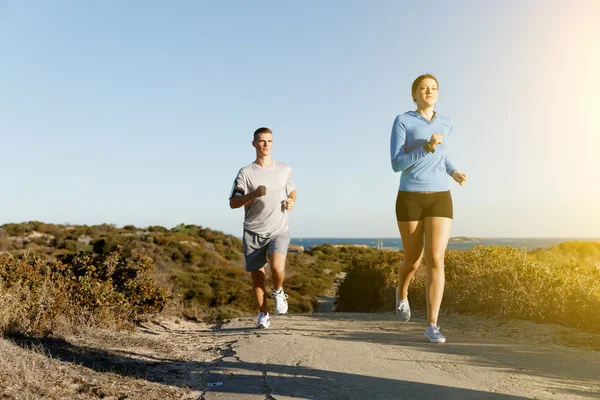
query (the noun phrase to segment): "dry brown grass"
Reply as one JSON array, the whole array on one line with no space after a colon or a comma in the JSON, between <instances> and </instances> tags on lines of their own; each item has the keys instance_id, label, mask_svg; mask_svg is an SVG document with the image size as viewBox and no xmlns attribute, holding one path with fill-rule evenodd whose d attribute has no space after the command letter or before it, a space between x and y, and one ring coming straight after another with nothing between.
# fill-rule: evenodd
<instances>
[{"instance_id":1,"label":"dry brown grass","mask_svg":"<svg viewBox=\"0 0 600 400\"><path fill-rule=\"evenodd\" d=\"M0 393L8 398L25 399L51 398L61 391L60 386L69 385L72 380L66 367L57 360L50 358L39 348L28 350L22 348L7 340L0 340Z\"/></svg>"},{"instance_id":2,"label":"dry brown grass","mask_svg":"<svg viewBox=\"0 0 600 400\"><path fill-rule=\"evenodd\" d=\"M131 400L135 399L144 400L190 399L198 397L197 393L183 387L176 387L112 372L94 370L72 362L65 362L52 357L43 345L30 344L26 345L18 345L9 340L0 339L0 398L4 399L27 400L51 400L66 399L81 400L96 399L113 400L126 399ZM110 346L111 342L104 342L104 346Z\"/></svg>"}]
</instances>

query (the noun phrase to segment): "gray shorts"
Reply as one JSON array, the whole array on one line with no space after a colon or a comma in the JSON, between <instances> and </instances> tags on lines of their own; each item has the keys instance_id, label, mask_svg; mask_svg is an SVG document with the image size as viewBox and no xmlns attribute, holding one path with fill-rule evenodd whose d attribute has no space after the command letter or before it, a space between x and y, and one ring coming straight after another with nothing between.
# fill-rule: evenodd
<instances>
[{"instance_id":1,"label":"gray shorts","mask_svg":"<svg viewBox=\"0 0 600 400\"><path fill-rule=\"evenodd\" d=\"M248 231L244 231L243 238L243 247L246 264L246 271L257 271L264 267L267 263L267 254L271 254L276 252L287 256L287 251L290 240L290 236L289 232L283 232L274 236L266 238Z\"/></svg>"}]
</instances>

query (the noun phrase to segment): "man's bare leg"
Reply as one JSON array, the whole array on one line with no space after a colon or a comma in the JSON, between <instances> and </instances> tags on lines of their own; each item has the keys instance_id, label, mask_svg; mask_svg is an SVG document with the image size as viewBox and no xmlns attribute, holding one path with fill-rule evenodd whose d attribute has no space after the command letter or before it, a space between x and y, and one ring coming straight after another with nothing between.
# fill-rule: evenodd
<instances>
[{"instance_id":1,"label":"man's bare leg","mask_svg":"<svg viewBox=\"0 0 600 400\"><path fill-rule=\"evenodd\" d=\"M259 270L255 271L251 271L252 283L253 287L253 291L259 310L264 313L268 313L268 308L266 299L265 280L265 269L264 267Z\"/></svg>"}]
</instances>

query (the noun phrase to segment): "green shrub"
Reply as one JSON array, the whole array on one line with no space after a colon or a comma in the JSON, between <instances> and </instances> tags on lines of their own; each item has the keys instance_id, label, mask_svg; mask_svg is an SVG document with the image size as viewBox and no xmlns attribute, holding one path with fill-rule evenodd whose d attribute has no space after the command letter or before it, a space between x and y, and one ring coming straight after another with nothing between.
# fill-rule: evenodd
<instances>
[{"instance_id":1,"label":"green shrub","mask_svg":"<svg viewBox=\"0 0 600 400\"><path fill-rule=\"evenodd\" d=\"M350 266L347 270L347 276L341 284L338 290L338 297L336 303L336 311L368 312L381 311L388 305L390 292L395 286L394 282L400 259L400 254L393 252L375 252L373 253L356 257L352 259Z\"/></svg>"}]
</instances>

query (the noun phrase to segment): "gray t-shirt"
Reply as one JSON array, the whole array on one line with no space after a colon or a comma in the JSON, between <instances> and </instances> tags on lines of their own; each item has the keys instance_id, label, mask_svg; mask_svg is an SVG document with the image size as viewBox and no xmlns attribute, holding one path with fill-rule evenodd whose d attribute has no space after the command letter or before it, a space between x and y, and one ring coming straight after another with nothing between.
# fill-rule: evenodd
<instances>
[{"instance_id":1,"label":"gray t-shirt","mask_svg":"<svg viewBox=\"0 0 600 400\"><path fill-rule=\"evenodd\" d=\"M270 237L289 230L288 225L288 218L284 202L288 196L295 188L292 177L291 166L274 161L269 167L262 167L254 162L242 168L239 172L234 182L230 196L249 194L263 184L266 188L266 195L255 199L245 205L244 229L264 237Z\"/></svg>"}]
</instances>

